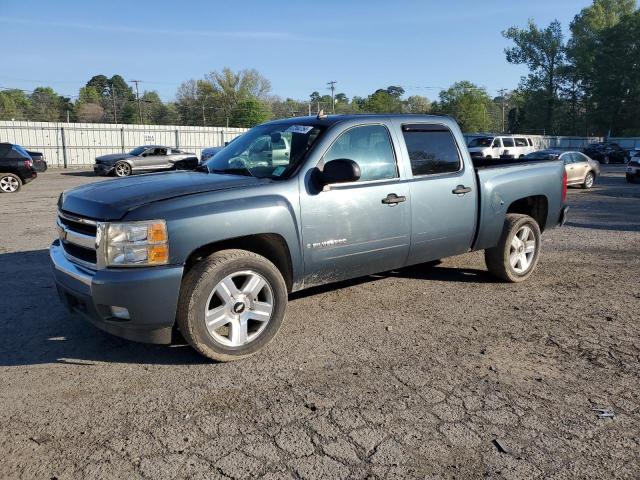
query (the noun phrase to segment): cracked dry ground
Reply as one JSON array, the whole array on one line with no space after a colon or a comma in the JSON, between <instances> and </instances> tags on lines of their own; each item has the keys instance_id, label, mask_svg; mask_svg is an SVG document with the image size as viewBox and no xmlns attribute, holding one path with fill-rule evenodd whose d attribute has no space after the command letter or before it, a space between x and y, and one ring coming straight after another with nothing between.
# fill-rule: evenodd
<instances>
[{"instance_id":1,"label":"cracked dry ground","mask_svg":"<svg viewBox=\"0 0 640 480\"><path fill-rule=\"evenodd\" d=\"M263 353L234 364L210 364L184 346L168 347L141 345L113 338L67 315L59 305L49 273L46 248L55 235L54 212L58 191L96 179L76 174L46 173L17 196L3 196L0 205L0 292L0 478L409 478L447 477L546 478L640 478L640 361L640 185L625 184L620 167L607 167L603 179L592 191L570 190L570 225L545 234L539 270L525 285L499 284L486 274L480 252L446 260L436 266L420 266L292 296L286 322L278 337ZM595 407L612 408L615 418L597 418Z\"/></svg>"}]
</instances>

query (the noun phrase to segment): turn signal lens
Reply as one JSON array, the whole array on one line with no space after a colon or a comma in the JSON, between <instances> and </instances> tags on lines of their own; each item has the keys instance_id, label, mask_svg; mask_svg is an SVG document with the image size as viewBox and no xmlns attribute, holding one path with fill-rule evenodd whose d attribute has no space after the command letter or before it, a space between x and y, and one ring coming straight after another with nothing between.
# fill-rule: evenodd
<instances>
[{"instance_id":1,"label":"turn signal lens","mask_svg":"<svg viewBox=\"0 0 640 480\"><path fill-rule=\"evenodd\" d=\"M154 265L159 265L168 263L169 257L168 245L155 245L148 247L147 263Z\"/></svg>"},{"instance_id":2,"label":"turn signal lens","mask_svg":"<svg viewBox=\"0 0 640 480\"><path fill-rule=\"evenodd\" d=\"M148 226L148 230L147 239L148 243L162 243L167 241L166 223L153 223Z\"/></svg>"}]
</instances>

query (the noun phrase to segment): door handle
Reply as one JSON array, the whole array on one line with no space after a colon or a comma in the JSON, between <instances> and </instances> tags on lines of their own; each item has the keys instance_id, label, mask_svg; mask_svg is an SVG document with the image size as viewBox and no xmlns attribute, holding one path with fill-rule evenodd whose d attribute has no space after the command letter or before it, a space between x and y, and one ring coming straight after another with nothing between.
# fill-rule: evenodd
<instances>
[{"instance_id":1,"label":"door handle","mask_svg":"<svg viewBox=\"0 0 640 480\"><path fill-rule=\"evenodd\" d=\"M472 191L472 188L470 187L466 187L463 185L458 185L453 191L452 189L452 193L458 195L463 195Z\"/></svg>"},{"instance_id":2,"label":"door handle","mask_svg":"<svg viewBox=\"0 0 640 480\"><path fill-rule=\"evenodd\" d=\"M394 193L390 193L386 197L382 199L382 203L384 204L393 206L399 203L407 201L405 196L399 196Z\"/></svg>"}]
</instances>

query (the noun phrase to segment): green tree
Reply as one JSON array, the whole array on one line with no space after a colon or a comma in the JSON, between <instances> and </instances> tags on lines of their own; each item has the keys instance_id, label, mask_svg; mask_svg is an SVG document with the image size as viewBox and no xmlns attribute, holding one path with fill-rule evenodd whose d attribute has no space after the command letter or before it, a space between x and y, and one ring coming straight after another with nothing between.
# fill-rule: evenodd
<instances>
[{"instance_id":1,"label":"green tree","mask_svg":"<svg viewBox=\"0 0 640 480\"><path fill-rule=\"evenodd\" d=\"M31 110L29 116L31 120L36 121L56 122L62 120L63 114L61 107L62 105L61 97L50 87L37 87L30 96L31 102Z\"/></svg>"},{"instance_id":2,"label":"green tree","mask_svg":"<svg viewBox=\"0 0 640 480\"><path fill-rule=\"evenodd\" d=\"M505 38L512 40L515 46L505 49L506 58L509 63L527 65L530 71L528 77L522 79L522 87L528 90L544 92L544 99L545 111L544 126L547 132L554 132L554 116L556 107L558 90L563 80L562 73L565 63L566 48L560 23L556 19L544 29L540 28L530 19L527 28L523 29L512 27L502 33Z\"/></svg>"},{"instance_id":3,"label":"green tree","mask_svg":"<svg viewBox=\"0 0 640 480\"><path fill-rule=\"evenodd\" d=\"M246 98L235 105L231 113L231 126L249 128L264 122L269 119L269 110L258 98Z\"/></svg>"},{"instance_id":4,"label":"green tree","mask_svg":"<svg viewBox=\"0 0 640 480\"><path fill-rule=\"evenodd\" d=\"M7 89L9 90L0 91L0 120L28 120L31 109L31 101L24 91L17 89Z\"/></svg>"},{"instance_id":5,"label":"green tree","mask_svg":"<svg viewBox=\"0 0 640 480\"><path fill-rule=\"evenodd\" d=\"M372 94L368 96L364 103L363 107L364 111L371 113L398 113L402 112L402 102L400 96L403 94L398 92L397 87L390 87L387 89L378 89Z\"/></svg>"},{"instance_id":6,"label":"green tree","mask_svg":"<svg viewBox=\"0 0 640 480\"><path fill-rule=\"evenodd\" d=\"M448 115L456 119L461 128L465 132L485 132L494 129L493 121L495 105L484 88L481 88L468 81L464 81L456 83L446 90L441 91L439 95L439 101L433 106L436 113Z\"/></svg>"}]
</instances>

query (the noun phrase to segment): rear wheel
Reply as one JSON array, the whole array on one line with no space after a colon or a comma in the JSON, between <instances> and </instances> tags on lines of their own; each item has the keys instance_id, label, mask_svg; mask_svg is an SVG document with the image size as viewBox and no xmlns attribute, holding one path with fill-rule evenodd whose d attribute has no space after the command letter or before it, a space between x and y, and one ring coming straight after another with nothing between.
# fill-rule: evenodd
<instances>
[{"instance_id":1,"label":"rear wheel","mask_svg":"<svg viewBox=\"0 0 640 480\"><path fill-rule=\"evenodd\" d=\"M287 288L280 271L267 259L252 252L241 250L225 250L215 253L194 266L185 276L182 284L179 302L177 320L179 330L191 346L204 356L217 361L230 361L240 359L256 353L269 343L278 331L283 321L287 303Z\"/></svg>"},{"instance_id":2,"label":"rear wheel","mask_svg":"<svg viewBox=\"0 0 640 480\"><path fill-rule=\"evenodd\" d=\"M508 282L520 282L525 280L533 273L538 261L541 242L541 233L537 222L529 216L520 214L507 214L504 222L503 229L498 245L485 251L485 262L490 273Z\"/></svg>"},{"instance_id":3,"label":"rear wheel","mask_svg":"<svg viewBox=\"0 0 640 480\"><path fill-rule=\"evenodd\" d=\"M592 172L588 172L585 177L582 187L585 189L589 189L592 188L593 184L594 184L595 176Z\"/></svg>"},{"instance_id":4,"label":"rear wheel","mask_svg":"<svg viewBox=\"0 0 640 480\"><path fill-rule=\"evenodd\" d=\"M116 176L121 177L125 177L131 175L132 172L131 167L128 163L124 162L117 162L114 168L114 172Z\"/></svg>"},{"instance_id":5,"label":"rear wheel","mask_svg":"<svg viewBox=\"0 0 640 480\"><path fill-rule=\"evenodd\" d=\"M9 173L0 173L0 192L5 193L14 193L19 191L22 185L21 179L16 175Z\"/></svg>"}]
</instances>

